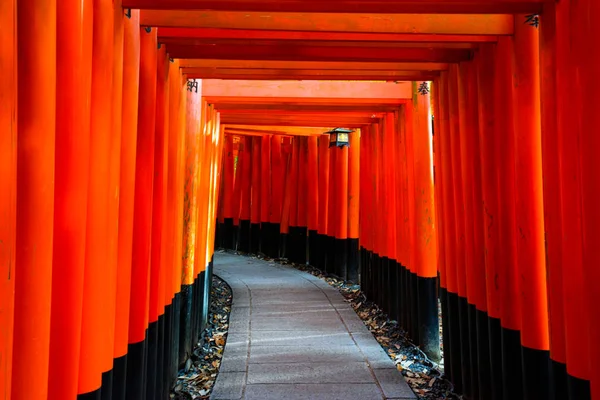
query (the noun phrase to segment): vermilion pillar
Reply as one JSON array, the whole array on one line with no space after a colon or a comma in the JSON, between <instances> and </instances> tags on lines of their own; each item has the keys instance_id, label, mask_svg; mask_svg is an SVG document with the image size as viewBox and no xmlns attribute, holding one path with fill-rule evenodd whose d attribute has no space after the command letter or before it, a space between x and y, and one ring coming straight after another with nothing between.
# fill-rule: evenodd
<instances>
[{"instance_id":1,"label":"vermilion pillar","mask_svg":"<svg viewBox=\"0 0 600 400\"><path fill-rule=\"evenodd\" d=\"M366 127L361 137L361 187L360 204L361 210L360 214L361 218L361 225L360 244L362 253L361 266L361 277L360 281L361 287L367 297L372 299L373 295L372 287L373 283L372 252L372 222L373 214L366 211L372 209L373 192L372 187L373 174L371 172L372 165L371 160L371 153L372 131L370 127Z\"/></svg>"},{"instance_id":2,"label":"vermilion pillar","mask_svg":"<svg viewBox=\"0 0 600 400\"><path fill-rule=\"evenodd\" d=\"M239 232L241 197L241 173L242 169L241 167L243 155L241 140L240 136L235 137L234 149L235 168L234 185L232 203L232 213L233 220L232 239L231 248L235 250L237 247Z\"/></svg>"},{"instance_id":3,"label":"vermilion pillar","mask_svg":"<svg viewBox=\"0 0 600 400\"><path fill-rule=\"evenodd\" d=\"M75 398L77 394L81 337L82 310L86 228L89 167L91 67L91 51L86 50L92 45L92 30L84 28L92 24L92 1L70 2L58 3L57 16L57 102L63 106L57 108L56 125L56 151L53 268L52 291L52 312L50 338L50 352L48 390L48 399Z\"/></svg>"},{"instance_id":4,"label":"vermilion pillar","mask_svg":"<svg viewBox=\"0 0 600 400\"><path fill-rule=\"evenodd\" d=\"M308 238L309 244L308 248L310 265L316 266L318 258L318 252L317 248L318 238L317 240L319 221L319 182L318 163L319 153L317 136L311 136L307 138L308 154L306 169L307 169L307 195L308 199L307 214Z\"/></svg>"},{"instance_id":5,"label":"vermilion pillar","mask_svg":"<svg viewBox=\"0 0 600 400\"><path fill-rule=\"evenodd\" d=\"M298 187L297 226L297 253L296 262L300 264L306 264L307 260L307 255L308 215L308 193L309 189L308 180L308 171L307 167L308 159L308 141L306 136L300 136L296 138L299 142L298 163L298 168L297 181Z\"/></svg>"},{"instance_id":6,"label":"vermilion pillar","mask_svg":"<svg viewBox=\"0 0 600 400\"><path fill-rule=\"evenodd\" d=\"M347 279L347 256L348 252L347 247L348 219L348 147L336 147L331 150L336 153L334 166L335 192L335 203L334 203L336 218L336 226L334 231L335 237L335 270L336 274L344 279Z\"/></svg>"},{"instance_id":7,"label":"vermilion pillar","mask_svg":"<svg viewBox=\"0 0 600 400\"><path fill-rule=\"evenodd\" d=\"M515 181L516 205L517 253L518 276L520 281L521 338L525 396L529 397L536 396L544 398L549 397L549 354L548 313L545 252L541 137L539 51L539 30L526 24L516 22L514 41L514 95L513 99L515 147Z\"/></svg>"},{"instance_id":8,"label":"vermilion pillar","mask_svg":"<svg viewBox=\"0 0 600 400\"><path fill-rule=\"evenodd\" d=\"M328 148L329 156L328 203L327 204L327 231L324 243L326 258L326 263L325 268L327 273L335 273L335 253L334 249L335 245L335 229L337 208L336 205L336 194L335 190L337 183L335 173L337 152L333 151L334 149Z\"/></svg>"},{"instance_id":9,"label":"vermilion pillar","mask_svg":"<svg viewBox=\"0 0 600 400\"><path fill-rule=\"evenodd\" d=\"M16 222L17 160L17 37L16 14L17 9L16 0L0 3L0 24L3 28L0 38L0 82L0 102L4 105L0 111L0 129L3 133L0 138L0 190L4 194L0 202L0 220L5 221L0 227L0 284L0 356L5 362L0 365L0 393L4 393L6 398L11 398L11 381L13 342L14 313L15 267Z\"/></svg>"},{"instance_id":10,"label":"vermilion pillar","mask_svg":"<svg viewBox=\"0 0 600 400\"><path fill-rule=\"evenodd\" d=\"M286 245L288 240L290 217L290 207L292 200L291 198L292 194L292 187L293 183L291 178L292 168L291 162L292 158L290 153L286 152L285 157L284 193L282 203L282 212L280 226L280 257L289 259Z\"/></svg>"},{"instance_id":11,"label":"vermilion pillar","mask_svg":"<svg viewBox=\"0 0 600 400\"><path fill-rule=\"evenodd\" d=\"M16 145L17 153L17 189L16 246L15 260L18 265L15 278L14 329L12 376L12 399L47 398L48 362L49 348L52 265L54 189L56 99L56 0L25 0L18 3L17 13L18 57L18 132ZM31 365L36 365L36 374L39 385L31 385ZM3 53L9 48L2 46ZM5 1L2 7L4 16ZM8 61L14 60L2 57Z\"/></svg>"},{"instance_id":12,"label":"vermilion pillar","mask_svg":"<svg viewBox=\"0 0 600 400\"><path fill-rule=\"evenodd\" d=\"M562 217L560 167L559 156L562 152L563 145L559 144L557 123L559 119L557 105L561 102L561 112L572 103L572 99L560 99L557 95L557 70L566 73L566 63L557 66L557 42L569 43L569 37L557 38L557 25L564 25L564 20L557 24L555 7L549 5L544 12L544 22L540 25L541 119L541 136L544 195L544 222L546 245L546 258L547 280L551 374L550 392L555 393L556 398L568 398L566 373L565 310L563 303L563 241L573 240L570 234L563 235ZM581 267L581 241L577 255ZM564 84L570 85L570 79L561 79ZM565 8L565 2L561 2L559 7ZM579 187L574 195L579 196ZM580 209L579 204L575 210ZM570 253L567 257L573 257ZM577 353L588 353L577 351Z\"/></svg>"},{"instance_id":13,"label":"vermilion pillar","mask_svg":"<svg viewBox=\"0 0 600 400\"><path fill-rule=\"evenodd\" d=\"M417 89L417 83L413 81L413 137L415 196L415 222L417 232L415 245L417 246L415 265L417 274L417 280L419 327L419 341L422 349L430 357L434 359L440 359L438 308L437 295L437 239L435 229L435 208L434 199L432 146L431 101L429 92L419 93Z\"/></svg>"},{"instance_id":14,"label":"vermilion pillar","mask_svg":"<svg viewBox=\"0 0 600 400\"><path fill-rule=\"evenodd\" d=\"M140 28L140 79L138 103L138 124L136 154L136 165L132 254L132 264L129 339L129 346L127 364L127 387L126 398L136 400L144 398L144 391L146 382L145 357L147 350L147 338L146 331L148 327L150 257L152 229L152 204L154 165L155 122L156 102L157 52L157 42L156 29Z\"/></svg>"},{"instance_id":15,"label":"vermilion pillar","mask_svg":"<svg viewBox=\"0 0 600 400\"><path fill-rule=\"evenodd\" d=\"M271 241L268 233L270 232L269 215L271 199L271 135L265 135L261 137L261 162L260 166L261 174L260 218L261 228L260 232L261 242L260 244L261 252L267 254Z\"/></svg>"},{"instance_id":16,"label":"vermilion pillar","mask_svg":"<svg viewBox=\"0 0 600 400\"><path fill-rule=\"evenodd\" d=\"M384 190L383 205L386 212L382 214L385 229L384 236L386 252L384 263L384 275L383 279L386 284L384 288L384 301L382 305L390 315L394 316L394 305L396 302L394 298L396 278L396 239L395 235L396 223L396 207L395 196L396 188L394 182L394 153L395 133L396 133L393 113L386 113L382 126L383 129L382 136L383 143L384 167L382 172L385 186Z\"/></svg>"},{"instance_id":17,"label":"vermilion pillar","mask_svg":"<svg viewBox=\"0 0 600 400\"><path fill-rule=\"evenodd\" d=\"M233 220L234 206L233 202L234 180L234 145L233 141L234 137L228 134L225 138L225 152L223 160L223 172L224 176L223 185L223 215L224 219L223 232L223 247L227 249L232 249L233 233ZM262 209L261 211L261 221L262 219Z\"/></svg>"},{"instance_id":18,"label":"vermilion pillar","mask_svg":"<svg viewBox=\"0 0 600 400\"><path fill-rule=\"evenodd\" d=\"M319 154L318 165L318 176L319 182L318 193L319 191L318 200L319 201L318 208L319 212L318 217L319 221L318 234L316 244L316 249L310 250L311 252L318 252L316 266L324 272L326 264L326 248L327 244L326 237L328 229L328 216L329 186L330 154L328 147L329 143L329 139L328 135L322 135L318 137L318 150Z\"/></svg>"},{"instance_id":19,"label":"vermilion pillar","mask_svg":"<svg viewBox=\"0 0 600 400\"><path fill-rule=\"evenodd\" d=\"M501 323L502 360L504 395L510 398L519 398L523 397L522 380L522 371L520 363L516 365L511 360L520 358L521 346L520 340L521 314L518 272L516 254L515 190L515 147L512 121L513 109L512 105L513 97L512 52L513 43L511 38L505 37L499 39L495 56L495 80L494 84L495 132L496 165L498 184L498 218L500 239L498 263L499 269L498 284L501 291L502 310Z\"/></svg>"},{"instance_id":20,"label":"vermilion pillar","mask_svg":"<svg viewBox=\"0 0 600 400\"><path fill-rule=\"evenodd\" d=\"M484 252L487 323L478 325L482 331L487 333L487 346L490 358L486 359L487 354L484 350L479 352L479 387L480 397L495 399L502 399L502 382L500 328L501 306L501 294L500 289L496 284L500 267L497 262L497 256L499 249L499 235L498 226L495 222L498 216L497 171L495 161L495 137L494 125L495 121L494 106L494 45L487 44L481 47L477 60L477 92L478 100L479 148L474 151L479 152L481 183L481 201L482 235Z\"/></svg>"},{"instance_id":21,"label":"vermilion pillar","mask_svg":"<svg viewBox=\"0 0 600 400\"><path fill-rule=\"evenodd\" d=\"M350 146L348 160L348 231L347 238L348 244L347 279L353 282L358 282L359 274L359 266L360 254L359 250L360 208L360 165L361 149L360 145L361 141L361 131L357 130L349 134L349 142Z\"/></svg>"},{"instance_id":22,"label":"vermilion pillar","mask_svg":"<svg viewBox=\"0 0 600 400\"><path fill-rule=\"evenodd\" d=\"M133 226L137 135L140 55L140 44L139 11L132 11L131 17L124 20L123 74L121 135L120 186L119 188L118 251L116 285L116 302L114 356L113 398L122 400L126 399L126 375L130 303Z\"/></svg>"},{"instance_id":23,"label":"vermilion pillar","mask_svg":"<svg viewBox=\"0 0 600 400\"><path fill-rule=\"evenodd\" d=\"M251 247L250 252L256 254L259 252L260 240L260 233L261 211L260 207L261 195L261 155L261 137L252 137L252 174L251 179L252 183L251 192Z\"/></svg>"},{"instance_id":24,"label":"vermilion pillar","mask_svg":"<svg viewBox=\"0 0 600 400\"><path fill-rule=\"evenodd\" d=\"M109 257L109 219L110 149L112 138L112 100L114 16L112 1L95 0L93 10L93 43L90 148L94 150L90 152L89 187L87 209L87 224L82 328L78 394L100 393L103 377L109 385L108 376L101 375L112 362L112 341L110 337L114 335L114 306L116 266Z\"/></svg>"},{"instance_id":25,"label":"vermilion pillar","mask_svg":"<svg viewBox=\"0 0 600 400\"><path fill-rule=\"evenodd\" d=\"M290 171L288 179L291 179L291 184L289 214L289 231L286 246L286 254L288 259L293 262L297 262L298 254L298 193L299 159L300 143L299 139L296 135L292 140L292 153L290 163Z\"/></svg>"},{"instance_id":26,"label":"vermilion pillar","mask_svg":"<svg viewBox=\"0 0 600 400\"><path fill-rule=\"evenodd\" d=\"M278 135L272 135L271 140L271 196L268 231L268 236L269 244L268 248L270 258L279 258L280 227L284 185L284 175L285 171L284 158L282 151L282 136Z\"/></svg>"},{"instance_id":27,"label":"vermilion pillar","mask_svg":"<svg viewBox=\"0 0 600 400\"><path fill-rule=\"evenodd\" d=\"M594 100L598 93L599 83L594 77L600 69L600 56L594 46L594 51L590 52L589 45L600 38L600 28L597 23L597 19L600 14L600 5L596 2L587 0L580 3L587 17L577 21L575 12L572 16L572 20L577 22L577 27L583 30L582 40L576 51L576 59L580 66L583 79L579 82L583 98L583 113L586 118L586 129L581 130L581 169L583 209L583 229L584 247L583 260L585 284L584 289L586 293L587 302L590 306L588 315L590 339L590 360L597 360L600 355L600 344L597 339L597 333L600 329L600 321L597 306L600 302L600 294L596 285L600 280L600 253L598 249L600 245L600 233L598 229L600 222L600 189L598 183L600 179L600 172L597 167L597 150L600 146L600 139L597 134L600 123L600 116L596 111ZM600 398L600 371L596 368L591 369L591 393L593 399Z\"/></svg>"},{"instance_id":28,"label":"vermilion pillar","mask_svg":"<svg viewBox=\"0 0 600 400\"><path fill-rule=\"evenodd\" d=\"M251 189L252 155L252 137L248 136L242 138L241 147L242 145L242 158L240 168L242 169L241 180L241 194L240 217L240 232L238 250L246 253L250 251L250 228L251 206Z\"/></svg>"}]
</instances>

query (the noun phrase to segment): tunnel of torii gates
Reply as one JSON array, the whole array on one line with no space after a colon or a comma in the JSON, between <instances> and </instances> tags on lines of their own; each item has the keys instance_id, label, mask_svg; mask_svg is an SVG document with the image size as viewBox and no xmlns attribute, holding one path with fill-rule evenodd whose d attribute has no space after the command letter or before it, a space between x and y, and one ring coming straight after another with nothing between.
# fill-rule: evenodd
<instances>
[{"instance_id":1,"label":"tunnel of torii gates","mask_svg":"<svg viewBox=\"0 0 600 400\"><path fill-rule=\"evenodd\" d=\"M385 310L434 361L440 358L437 306L440 299L446 375L468 399L600 399L600 369L590 364L600 358L600 169L596 164L600 146L599 79L600 1L503 0L337 1L69 0L1 0L0 11L0 399L164 399L206 324L214 246L305 262L350 281L358 281L367 297ZM348 147L329 147L325 131L335 127L352 128Z\"/></svg>"}]
</instances>

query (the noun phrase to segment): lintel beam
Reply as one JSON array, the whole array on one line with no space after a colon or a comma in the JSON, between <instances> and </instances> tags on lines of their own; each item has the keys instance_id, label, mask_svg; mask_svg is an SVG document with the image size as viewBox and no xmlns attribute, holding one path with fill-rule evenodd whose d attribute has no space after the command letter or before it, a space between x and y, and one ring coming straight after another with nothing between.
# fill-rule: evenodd
<instances>
[{"instance_id":1,"label":"lintel beam","mask_svg":"<svg viewBox=\"0 0 600 400\"><path fill-rule=\"evenodd\" d=\"M424 62L327 62L301 61L280 61L258 60L226 60L204 59L180 59L180 65L184 70L196 68L262 69L297 70L319 70L323 71L328 70L369 70L392 71L440 71L448 69L448 63Z\"/></svg>"}]
</instances>

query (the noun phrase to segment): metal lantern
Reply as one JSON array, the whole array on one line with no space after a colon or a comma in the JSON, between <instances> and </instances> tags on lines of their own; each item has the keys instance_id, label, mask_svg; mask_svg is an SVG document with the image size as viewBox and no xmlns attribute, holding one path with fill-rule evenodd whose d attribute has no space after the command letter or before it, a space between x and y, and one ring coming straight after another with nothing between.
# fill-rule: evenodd
<instances>
[{"instance_id":1,"label":"metal lantern","mask_svg":"<svg viewBox=\"0 0 600 400\"><path fill-rule=\"evenodd\" d=\"M353 130L345 128L335 128L330 131L324 133L331 135L330 136L329 147L345 147L345 146L349 147L349 133L353 132Z\"/></svg>"}]
</instances>

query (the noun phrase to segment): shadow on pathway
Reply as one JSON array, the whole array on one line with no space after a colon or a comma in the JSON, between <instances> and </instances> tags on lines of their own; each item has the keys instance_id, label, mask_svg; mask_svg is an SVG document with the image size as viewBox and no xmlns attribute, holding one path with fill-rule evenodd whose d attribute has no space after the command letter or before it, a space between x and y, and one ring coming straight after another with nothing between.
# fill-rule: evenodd
<instances>
[{"instance_id":1,"label":"shadow on pathway","mask_svg":"<svg viewBox=\"0 0 600 400\"><path fill-rule=\"evenodd\" d=\"M247 257L217 252L214 261L215 273L232 286L233 300L228 336L218 377L211 398L215 400L252 399L325 399L330 400L417 399L388 356L339 292L320 279L291 267Z\"/></svg>"}]
</instances>

